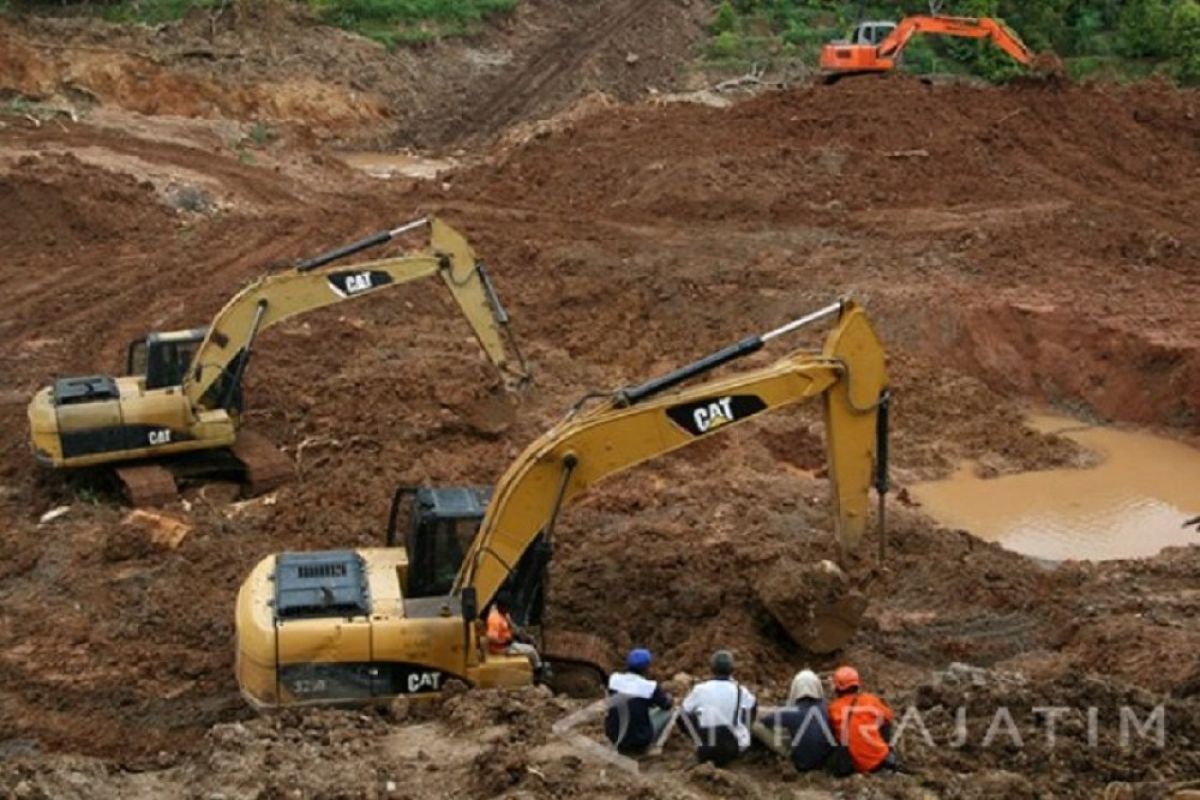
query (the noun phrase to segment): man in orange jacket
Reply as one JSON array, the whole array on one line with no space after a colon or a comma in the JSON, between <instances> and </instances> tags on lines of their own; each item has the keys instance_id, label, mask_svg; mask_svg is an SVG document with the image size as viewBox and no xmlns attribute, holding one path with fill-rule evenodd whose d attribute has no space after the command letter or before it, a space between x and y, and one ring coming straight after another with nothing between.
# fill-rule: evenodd
<instances>
[{"instance_id":1,"label":"man in orange jacket","mask_svg":"<svg viewBox=\"0 0 1200 800\"><path fill-rule=\"evenodd\" d=\"M535 647L531 644L515 640L515 626L510 615L510 602L507 592L498 593L487 618L486 633L489 654L500 654L522 655L528 657L535 672L540 671L542 666L540 657Z\"/></svg>"},{"instance_id":2,"label":"man in orange jacket","mask_svg":"<svg viewBox=\"0 0 1200 800\"><path fill-rule=\"evenodd\" d=\"M856 771L866 773L897 766L895 756L888 742L894 714L888 705L876 695L862 691L859 674L853 667L843 666L834 671L833 682L837 697L829 706L828 712L833 733L837 736L839 744L846 746Z\"/></svg>"}]
</instances>

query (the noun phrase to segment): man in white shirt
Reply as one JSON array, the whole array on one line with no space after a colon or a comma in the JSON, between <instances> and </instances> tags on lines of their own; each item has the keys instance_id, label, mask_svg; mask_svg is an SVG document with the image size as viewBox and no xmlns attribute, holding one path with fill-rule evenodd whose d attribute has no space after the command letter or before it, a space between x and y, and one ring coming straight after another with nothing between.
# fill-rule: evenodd
<instances>
[{"instance_id":1,"label":"man in white shirt","mask_svg":"<svg viewBox=\"0 0 1200 800\"><path fill-rule=\"evenodd\" d=\"M712 678L696 685L684 700L682 706L684 724L696 745L699 760L721 766L728 764L749 748L751 741L750 725L756 714L756 699L753 693L733 680L734 658L728 650L720 650L713 654L711 661Z\"/></svg>"}]
</instances>

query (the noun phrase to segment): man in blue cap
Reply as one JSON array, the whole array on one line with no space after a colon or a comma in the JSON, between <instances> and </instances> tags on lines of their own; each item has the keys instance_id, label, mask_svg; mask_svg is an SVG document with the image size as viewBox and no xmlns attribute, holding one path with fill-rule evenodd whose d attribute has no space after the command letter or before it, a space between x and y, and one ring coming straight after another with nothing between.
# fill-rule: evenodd
<instances>
[{"instance_id":1,"label":"man in blue cap","mask_svg":"<svg viewBox=\"0 0 1200 800\"><path fill-rule=\"evenodd\" d=\"M650 650L637 648L628 652L625 671L611 674L608 684L609 699L605 722L605 734L623 755L655 754L661 751L663 741L669 733L674 716L671 699L657 682L647 677L652 658Z\"/></svg>"}]
</instances>

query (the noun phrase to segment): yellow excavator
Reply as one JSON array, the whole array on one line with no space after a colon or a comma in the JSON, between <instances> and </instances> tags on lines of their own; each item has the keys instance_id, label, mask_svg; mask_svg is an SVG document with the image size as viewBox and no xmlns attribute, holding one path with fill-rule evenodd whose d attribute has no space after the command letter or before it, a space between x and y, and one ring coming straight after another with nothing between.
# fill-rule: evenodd
<instances>
[{"instance_id":1,"label":"yellow excavator","mask_svg":"<svg viewBox=\"0 0 1200 800\"><path fill-rule=\"evenodd\" d=\"M440 219L419 219L330 251L283 271L260 277L237 293L205 328L155 333L128 346L125 377L102 375L61 378L36 393L28 408L33 454L39 463L56 469L111 465L134 505L156 505L176 498L175 478L230 473L247 481L251 494L271 488L291 476L292 463L264 439L240 428L243 405L242 383L256 337L273 324L304 312L440 274L485 352L510 387L529 378L524 362L508 327L509 319L485 268L464 237ZM428 248L398 257L338 266L334 262L427 226L431 239ZM515 351L515 360L508 357L506 345Z\"/></svg>"},{"instance_id":2,"label":"yellow excavator","mask_svg":"<svg viewBox=\"0 0 1200 800\"><path fill-rule=\"evenodd\" d=\"M502 588L511 595L515 621L540 634L540 651L554 669L588 667L602 673L612 665L611 644L540 625L556 518L567 503L606 477L711 436L757 416L817 397L823 400L834 531L843 550L856 549L868 522L869 488L873 482L881 502L886 491L887 387L884 351L863 309L843 300L764 334L750 337L647 383L618 390L587 409L581 404L523 451L492 490L478 487L401 488L393 499L385 547L269 555L254 568L239 589L235 612L237 681L247 701L260 708L299 704L370 703L401 695L435 694L452 678L480 687L523 686L535 679L526 657L489 653L478 627L481 614ZM831 316L837 319L819 352L796 351L767 366L680 390L677 385L758 350L777 337ZM411 499L413 514L401 545L397 521L402 505Z\"/></svg>"}]
</instances>

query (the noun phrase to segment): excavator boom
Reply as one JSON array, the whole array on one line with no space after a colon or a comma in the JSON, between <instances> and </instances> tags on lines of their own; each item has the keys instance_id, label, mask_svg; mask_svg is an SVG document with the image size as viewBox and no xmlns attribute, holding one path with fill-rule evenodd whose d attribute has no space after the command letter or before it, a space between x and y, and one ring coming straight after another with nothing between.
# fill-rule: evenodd
<instances>
[{"instance_id":1,"label":"excavator boom","mask_svg":"<svg viewBox=\"0 0 1200 800\"><path fill-rule=\"evenodd\" d=\"M400 257L340 266L319 266L318 260L289 271L261 277L240 291L221 309L210 326L184 382L184 394L198 408L227 407L232 389L239 381L254 337L269 327L292 316L403 283L440 273L490 361L510 380L526 379L523 368L510 363L506 349L506 314L492 288L487 273L464 238L444 222L432 218L430 250Z\"/></svg>"},{"instance_id":2,"label":"excavator boom","mask_svg":"<svg viewBox=\"0 0 1200 800\"><path fill-rule=\"evenodd\" d=\"M795 353L767 367L681 391L654 396L655 381L643 389L621 393L586 412L565 419L533 443L504 474L497 486L480 530L464 560L457 585L473 587L480 607L488 603L541 531L546 529L561 507L603 479L655 457L686 446L757 415L820 396L824 398L828 459L835 508L833 522L838 540L847 550L856 547L865 529L876 441L876 408L886 384L883 350L862 309L852 303L837 306L840 318L819 354ZM697 363L705 369L732 358L710 358ZM745 352L755 349L752 339L735 346Z\"/></svg>"}]
</instances>

